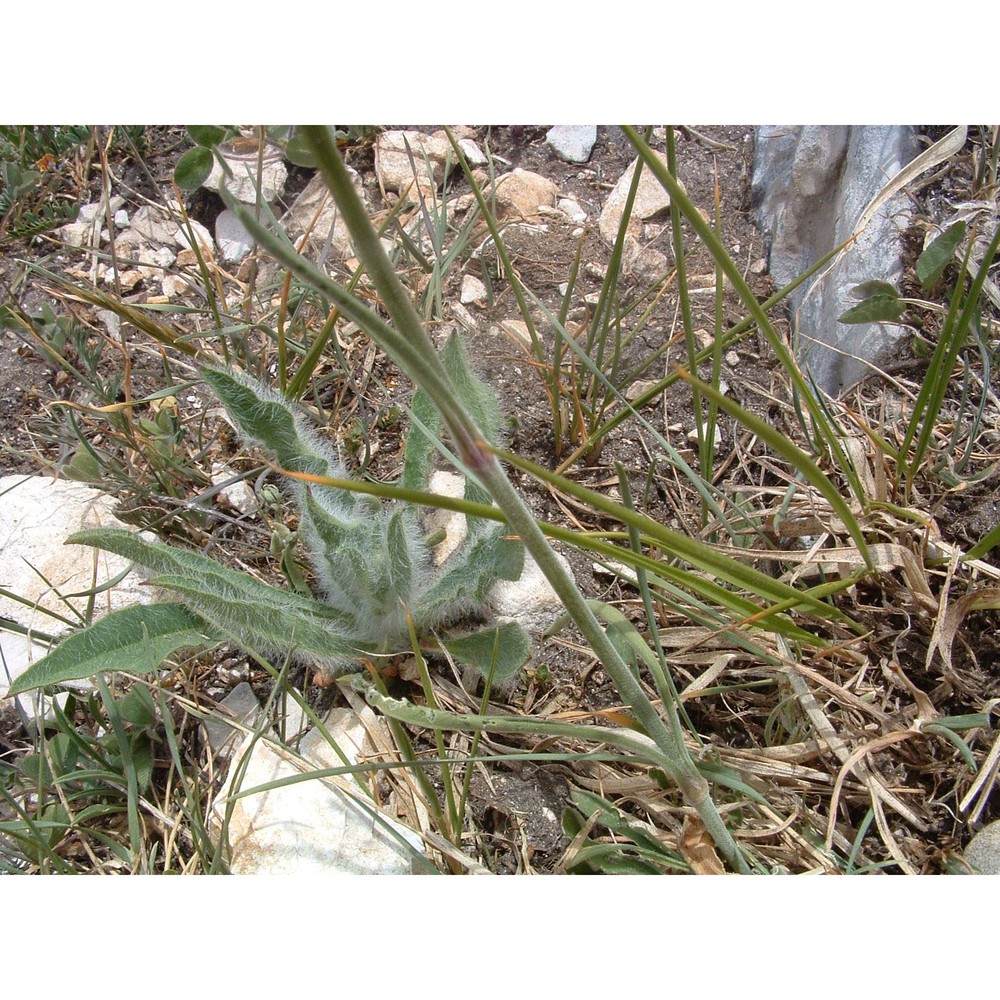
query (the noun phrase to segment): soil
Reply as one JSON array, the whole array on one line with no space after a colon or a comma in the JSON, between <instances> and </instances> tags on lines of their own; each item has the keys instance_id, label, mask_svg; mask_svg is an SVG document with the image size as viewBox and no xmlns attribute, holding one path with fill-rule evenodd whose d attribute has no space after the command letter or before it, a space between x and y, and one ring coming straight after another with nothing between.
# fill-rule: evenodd
<instances>
[{"instance_id":1,"label":"soil","mask_svg":"<svg viewBox=\"0 0 1000 1000\"><path fill-rule=\"evenodd\" d=\"M515 295L488 247L451 271L442 294L445 314L433 316L428 328L439 343L454 329L462 330L475 367L494 387L509 421L510 450L549 469L558 468L586 438L574 433L570 367L562 369L567 436L554 439L553 403L532 353L498 330L500 323L519 318ZM701 501L688 482L654 456L663 454L658 435L694 465L691 390L680 381L642 407L646 427L630 422L581 455L565 474L584 485L619 497L619 467L650 516L679 531L696 534ZM572 783L562 769L522 765L477 775L471 789L470 815L496 871L552 870L569 844L560 823ZM52 402L79 399L79 392L25 330L0 335L0 473L33 473L41 469L66 469L77 446ZM723 240L759 301L771 294L765 247L752 218L749 194L753 149L751 126L707 126L677 130L679 177L693 202L711 212L718 189ZM366 475L387 480L399 473L402 425L397 415L411 392L386 359L346 333L344 350L363 373L350 389L321 371L311 401L329 418L329 427ZM559 315L564 287L580 261L567 328L586 338L593 306L582 304L600 290L612 251L589 223L582 234L565 216L544 216L545 232L509 227L504 241L518 275L542 305L532 311L548 355L554 334L544 312ZM596 221L607 195L634 155L623 132L603 126L587 164L564 163L545 143L545 127L477 127L474 137L503 164L541 173ZM624 387L640 369L640 381L658 381L687 358L675 287L665 274L636 262L619 282L619 307L629 317L648 310L647 318L604 369ZM606 672L569 632L540 646L521 683L507 692L503 708L546 715L569 711L592 713L619 707L619 698ZM220 500L194 528L181 514L193 482L180 477L128 495L127 478L119 483L130 520L166 529L217 553L239 541L241 564L274 576L272 522L249 526ZM783 376L769 352L751 336L726 356L721 374L736 402L792 435L800 435ZM64 271L79 259L50 235L6 248L0 262L0 296L29 316L39 316L46 304L58 315L68 304L54 297L28 264ZM111 166L130 213L148 199L161 202L185 137L181 129L149 129L143 157L122 155ZM689 704L694 726L715 744L750 750L768 745L778 710L751 692L730 696L731 716L723 718L717 705ZM854 593L857 615L870 629L872 657L898 658L911 678L921 671L930 637L922 626L900 641L900 615L878 587ZM786 482L763 449L749 462L742 449L755 447L740 428L722 420L718 482L778 504ZM992 477L939 497L933 510L945 539L967 548L1000 520ZM976 674L975 692L942 691L938 678L918 677L916 686L934 693L943 714L963 714L998 694L997 645L991 638L973 652L965 641L955 644L956 663ZM513 470L512 477L537 515L544 520L598 531L613 526L597 513ZM265 694L271 679L232 650L198 665L193 684L215 701L247 678ZM585 594L623 607L642 630L644 616L632 590L574 549L563 549ZM699 244L687 261L694 329L708 332L715 328L714 262ZM135 384L153 393L163 378L158 354L138 349L139 335L131 331ZM347 144L345 157L361 173L371 205L382 206L368 141ZM237 446L222 424L204 429L214 442L200 457L201 486L207 486L211 458L232 458ZM643 253L674 261L669 219L658 219L643 228ZM189 442L211 404L194 390L189 413L181 400L175 418ZM487 305L456 310L465 273L484 279L491 291ZM185 202L191 217L211 228L222 206L217 196L200 191ZM869 380L850 399L859 410L892 407L891 392ZM897 779L937 786L937 764L904 757ZM722 321L728 328L745 314L731 289L727 288ZM293 168L284 201L289 202L308 180L309 172ZM696 656L677 665L685 685L704 669ZM94 170L79 200L96 200L101 190L100 170ZM957 846L957 825L940 819L939 836ZM310 688L317 707L336 697L332 688ZM935 867L929 847L911 852L928 871ZM311 675L299 668L291 681L308 686ZM81 320L100 328L94 312L81 309ZM457 197L469 189L453 177L452 193ZM114 374L114 361L104 359L104 375ZM149 292L140 285L132 298L139 302ZM766 682L749 667L745 680ZM409 698L420 692L398 680ZM682 813L660 817L669 827ZM789 542L775 537L776 550ZM462 709L479 708L473 698Z\"/></svg>"}]
</instances>

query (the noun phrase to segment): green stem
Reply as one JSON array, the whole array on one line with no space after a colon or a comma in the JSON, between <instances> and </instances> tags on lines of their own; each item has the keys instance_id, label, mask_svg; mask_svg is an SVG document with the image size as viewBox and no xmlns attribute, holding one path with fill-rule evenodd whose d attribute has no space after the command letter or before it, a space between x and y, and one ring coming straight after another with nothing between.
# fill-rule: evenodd
<instances>
[{"instance_id":1,"label":"green stem","mask_svg":"<svg viewBox=\"0 0 1000 1000\"><path fill-rule=\"evenodd\" d=\"M430 396L451 436L457 456L489 492L512 529L532 555L642 727L665 755L665 767L690 805L695 808L722 853L739 872L749 873L749 868L710 797L708 783L697 770L681 739L671 732L605 634L570 575L549 546L538 524L510 483L476 425L458 401L450 381L414 307L385 254L327 128L308 125L301 130L318 163L351 234L357 256L372 279L396 328L383 323L324 275L265 232L261 241L270 248L278 246L281 260L331 295L345 314L356 320ZM244 222L255 236L259 229L251 213L245 213Z\"/></svg>"}]
</instances>

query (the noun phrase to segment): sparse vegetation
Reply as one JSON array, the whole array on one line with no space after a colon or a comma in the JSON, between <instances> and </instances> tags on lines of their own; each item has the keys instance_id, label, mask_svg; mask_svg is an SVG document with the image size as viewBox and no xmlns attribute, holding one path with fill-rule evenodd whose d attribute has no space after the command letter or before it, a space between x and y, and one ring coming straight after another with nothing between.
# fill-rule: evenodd
<instances>
[{"instance_id":1,"label":"sparse vegetation","mask_svg":"<svg viewBox=\"0 0 1000 1000\"><path fill-rule=\"evenodd\" d=\"M1000 458L995 270L1000 233L995 212L939 227L909 263L912 288L861 287L855 319L905 321L914 329L913 371L863 383L840 401L817 398L791 357L778 308L787 289L761 295L727 247L722 190L706 215L678 180L685 164L676 132L624 128L631 146L672 197L666 272L636 283L624 263L628 209L593 301L580 311L584 241L575 242L553 287L534 287L508 246L516 237L488 197L496 162L477 175L451 135L457 166L440 201L405 210L389 203L374 225L343 166L358 135L307 127L296 136L298 161L317 163L350 230L358 260L321 270L254 213L230 204L261 248L248 282L201 258L186 275L198 292L181 304L133 302L36 267L33 279L61 289L60 305L34 313L6 303L6 325L71 376L75 396L47 408L39 448L61 473L121 491L127 518L162 535L162 544L100 531L84 539L148 566L180 601L122 618L132 631L115 631L149 677L119 691L112 639L80 660L84 631L62 642L17 689L97 675L99 696L74 695L49 732L19 736L4 765L0 850L31 870L221 870L225 854L205 829L206 788L184 734L209 710L194 679L212 674L212 656L177 657L183 648L231 643L249 650L261 685L308 684L316 666L341 680L309 698L359 697L387 720L412 783L394 767L357 773L427 819L431 855L442 869L536 870L540 860L468 808L472 778L516 761L564 781L562 844L543 859L544 869L568 872L951 872L969 826L996 815L991 751L1000 678L996 640L998 509L991 497ZM532 374L505 377L544 410L545 434L527 440L515 408L510 446L492 396L469 370L455 335L431 345L464 268L476 269L484 240L495 246L494 295L514 299L531 341L524 354L501 362ZM529 651L524 638L487 629L472 658L487 682L480 693L449 681L449 661L471 658L441 627L465 624L495 579L516 577L522 544L537 560L568 612L501 705L492 682L511 679ZM469 536L457 560L432 574L419 511L433 460L448 461L465 475ZM981 198L996 185L996 130L979 130L951 178ZM244 518L212 504L222 488L210 470L219 457L253 488L257 513ZM244 439L263 450L240 454L202 392L207 383ZM760 361L739 387L722 362L734 348ZM96 307L117 315L130 340L105 337L88 317ZM573 580L552 554L553 545L606 576ZM183 838L157 846L155 816L180 815ZM694 274L714 280L708 307L691 303ZM322 434L337 436L357 467L350 472ZM503 398L505 371L483 371ZM199 162L217 136L197 134ZM107 360L127 351L124 375ZM473 207L455 209L459 185ZM290 504L269 489L283 481ZM393 653L414 652L410 670Z\"/></svg>"}]
</instances>

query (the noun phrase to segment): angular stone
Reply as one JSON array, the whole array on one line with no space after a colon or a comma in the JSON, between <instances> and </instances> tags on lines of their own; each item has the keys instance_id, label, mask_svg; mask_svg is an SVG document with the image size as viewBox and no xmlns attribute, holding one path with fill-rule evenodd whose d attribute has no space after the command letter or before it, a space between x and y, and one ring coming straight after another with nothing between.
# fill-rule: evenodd
<instances>
[{"instance_id":1,"label":"angular stone","mask_svg":"<svg viewBox=\"0 0 1000 1000\"><path fill-rule=\"evenodd\" d=\"M639 234L638 223L653 217L669 208L670 202L669 195L652 173L644 167L641 174L629 226L630 231L635 230L634 236ZM639 158L635 158L619 179L603 207L599 221L599 230L603 239L610 244L616 240L628 194ZM666 165L666 155L654 150L655 155Z\"/></svg>"},{"instance_id":2,"label":"angular stone","mask_svg":"<svg viewBox=\"0 0 1000 1000\"><path fill-rule=\"evenodd\" d=\"M852 234L866 206L919 151L912 128L893 126L762 126L758 129L752 190L760 222L770 241L770 270L777 287L787 284ZM880 369L896 355L905 329L895 324L841 324L838 317L855 303L850 290L860 282L878 279L898 286L903 270L902 235L912 214L905 194L897 194L881 207L856 242L830 267L791 293L789 308L796 321L799 359L824 391L836 397L874 369Z\"/></svg>"},{"instance_id":3,"label":"angular stone","mask_svg":"<svg viewBox=\"0 0 1000 1000\"><path fill-rule=\"evenodd\" d=\"M219 755L230 749L241 731L235 723L245 726L253 727L260 712L260 705L249 683L244 681L238 684L219 704L209 717L205 719L204 725L208 742L214 754Z\"/></svg>"},{"instance_id":4,"label":"angular stone","mask_svg":"<svg viewBox=\"0 0 1000 1000\"><path fill-rule=\"evenodd\" d=\"M148 205L143 205L134 213L131 223L131 230L139 234L147 240L162 244L173 242L173 237L177 229L177 222L163 209Z\"/></svg>"},{"instance_id":5,"label":"angular stone","mask_svg":"<svg viewBox=\"0 0 1000 1000\"><path fill-rule=\"evenodd\" d=\"M143 278L160 278L165 269L169 268L176 262L176 255L167 247L154 248L147 246L141 246L135 256L140 263L138 270Z\"/></svg>"},{"instance_id":6,"label":"angular stone","mask_svg":"<svg viewBox=\"0 0 1000 1000\"><path fill-rule=\"evenodd\" d=\"M61 239L70 246L79 248L82 247L89 238L92 232L92 224L85 222L74 222L59 227L56 231Z\"/></svg>"},{"instance_id":7,"label":"angular stone","mask_svg":"<svg viewBox=\"0 0 1000 1000\"><path fill-rule=\"evenodd\" d=\"M0 616L36 632L59 635L68 628L48 612L72 619L74 609L83 621L89 597L74 596L93 590L129 568L129 562L116 555L84 546L64 546L65 537L77 530L94 527L126 527L113 516L114 498L83 484L41 476L27 477L15 475L0 478L0 550L3 554L2 588L23 598L27 604L0 595ZM47 647L18 634L0 630L0 698L7 692L9 671L12 680L48 652ZM94 596L95 617L135 604L151 602L150 589L141 586L141 574L131 573L115 587ZM19 700L27 716L47 713L46 702L36 706L36 696L29 692Z\"/></svg>"},{"instance_id":8,"label":"angular stone","mask_svg":"<svg viewBox=\"0 0 1000 1000\"><path fill-rule=\"evenodd\" d=\"M417 202L417 192L410 190L414 187L425 193L431 193L444 182L446 162L454 162L454 152L447 138L429 135L414 130L390 130L379 134L375 144L375 168L379 183L383 189L405 195L409 192L410 201Z\"/></svg>"},{"instance_id":9,"label":"angular stone","mask_svg":"<svg viewBox=\"0 0 1000 1000\"><path fill-rule=\"evenodd\" d=\"M129 567L129 562L116 555L86 546L64 545L67 535L86 527L126 527L114 517L115 498L99 490L79 483L39 476L15 476L0 477L0 550L3 554L3 587L30 602L29 607L0 595L0 615L24 626L51 633L61 628L46 612L50 611L65 616L71 613L61 595L77 594L102 584ZM150 602L150 589L141 586L141 574L131 573L111 591L96 595L94 609L97 616L133 604ZM65 598L81 615L86 612L88 597Z\"/></svg>"},{"instance_id":10,"label":"angular stone","mask_svg":"<svg viewBox=\"0 0 1000 1000\"><path fill-rule=\"evenodd\" d=\"M232 176L227 176L218 159L214 161L213 169L203 186L210 190L219 191L223 186L240 202L253 205L257 203L257 183L259 159L259 147L255 141L245 139L220 147L220 153L232 172ZM265 144L263 160L261 165L260 188L262 201L270 203L282 195L287 178L287 171L279 148Z\"/></svg>"},{"instance_id":11,"label":"angular stone","mask_svg":"<svg viewBox=\"0 0 1000 1000\"><path fill-rule=\"evenodd\" d=\"M394 832L419 853L422 839L384 814L358 790L348 795L349 780L313 778L251 794L234 801L227 834L232 850L230 869L233 874L413 874L414 855L401 846ZM238 790L246 791L273 781L300 776L304 771L261 740L247 739L239 750L229 773L242 775ZM356 762L365 745L365 727L350 710L342 709L333 711L325 726L349 761ZM309 767L316 769L344 766L341 759L316 729L301 740L300 751ZM228 804L222 796L212 807L214 825L219 829Z\"/></svg>"},{"instance_id":12,"label":"angular stone","mask_svg":"<svg viewBox=\"0 0 1000 1000\"><path fill-rule=\"evenodd\" d=\"M214 240L205 226L196 220L190 219L189 222L198 246L192 245L191 240L188 234L187 226L181 226L176 229L172 237L172 241L182 248L197 249L203 253L214 254Z\"/></svg>"},{"instance_id":13,"label":"angular stone","mask_svg":"<svg viewBox=\"0 0 1000 1000\"><path fill-rule=\"evenodd\" d=\"M190 290L189 284L183 277L176 275L166 275L162 278L161 285L163 294L171 298L173 298L184 294Z\"/></svg>"},{"instance_id":14,"label":"angular stone","mask_svg":"<svg viewBox=\"0 0 1000 1000\"><path fill-rule=\"evenodd\" d=\"M488 297L486 287L482 281L474 276L468 274L463 276L460 295L460 302L465 305L485 302Z\"/></svg>"},{"instance_id":15,"label":"angular stone","mask_svg":"<svg viewBox=\"0 0 1000 1000\"><path fill-rule=\"evenodd\" d=\"M474 167L485 166L489 161L472 137L476 132L461 126L451 129L458 142L458 145L470 166ZM431 134L436 138L442 138L447 142L447 135L442 129ZM454 160L453 150L450 158Z\"/></svg>"},{"instance_id":16,"label":"angular stone","mask_svg":"<svg viewBox=\"0 0 1000 1000\"><path fill-rule=\"evenodd\" d=\"M502 176L496 181L495 190L496 202L499 214L506 219L518 217L526 221L534 221L540 218L540 206L555 207L558 194L558 187L555 183L539 174L516 167L513 172Z\"/></svg>"},{"instance_id":17,"label":"angular stone","mask_svg":"<svg viewBox=\"0 0 1000 1000\"><path fill-rule=\"evenodd\" d=\"M587 214L575 200L567 198L563 198L558 201L558 209L571 221L575 223L581 223L587 221Z\"/></svg>"},{"instance_id":18,"label":"angular stone","mask_svg":"<svg viewBox=\"0 0 1000 1000\"><path fill-rule=\"evenodd\" d=\"M226 208L217 218L215 228L215 238L224 259L229 262L236 263L243 259L253 248L254 240L250 233L234 213Z\"/></svg>"},{"instance_id":19,"label":"angular stone","mask_svg":"<svg viewBox=\"0 0 1000 1000\"><path fill-rule=\"evenodd\" d=\"M546 133L546 141L560 158L568 162L583 163L588 161L592 152L597 136L597 128L593 125L562 125L553 127Z\"/></svg>"},{"instance_id":20,"label":"angular stone","mask_svg":"<svg viewBox=\"0 0 1000 1000\"><path fill-rule=\"evenodd\" d=\"M353 248L347 228L321 175L317 173L310 181L280 221L287 235L302 253L315 257L323 252L329 239L330 252L336 260L345 260L353 255ZM364 200L364 193L360 177L353 168L347 167L355 189ZM308 230L309 236L305 246L300 245L302 238Z\"/></svg>"},{"instance_id":21,"label":"angular stone","mask_svg":"<svg viewBox=\"0 0 1000 1000\"><path fill-rule=\"evenodd\" d=\"M242 514L246 514L257 506L257 501L250 483L246 479L230 482L239 475L231 468L225 464L216 462L212 465L211 476L213 486L221 486L218 496Z\"/></svg>"}]
</instances>

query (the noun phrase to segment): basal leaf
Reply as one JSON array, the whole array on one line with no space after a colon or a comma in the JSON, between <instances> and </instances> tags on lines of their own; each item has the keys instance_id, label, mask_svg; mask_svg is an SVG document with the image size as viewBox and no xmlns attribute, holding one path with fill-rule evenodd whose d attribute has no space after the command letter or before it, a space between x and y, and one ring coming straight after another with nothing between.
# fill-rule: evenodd
<instances>
[{"instance_id":1,"label":"basal leaf","mask_svg":"<svg viewBox=\"0 0 1000 1000\"><path fill-rule=\"evenodd\" d=\"M35 663L16 679L10 688L9 695L15 695L37 688L87 678L106 671L126 671L132 673L149 673L157 669L164 659L179 649L206 645L220 639L205 622L181 604L161 603L129 607L109 614L84 630L71 634L43 659Z\"/></svg>"},{"instance_id":2,"label":"basal leaf","mask_svg":"<svg viewBox=\"0 0 1000 1000\"><path fill-rule=\"evenodd\" d=\"M226 130L219 126L205 125L192 125L187 128L188 136L200 147L211 147L223 141L226 135Z\"/></svg>"},{"instance_id":3,"label":"basal leaf","mask_svg":"<svg viewBox=\"0 0 1000 1000\"><path fill-rule=\"evenodd\" d=\"M929 244L916 261L915 270L924 290L929 291L937 284L962 241L966 231L966 222L960 221L952 225Z\"/></svg>"},{"instance_id":4,"label":"basal leaf","mask_svg":"<svg viewBox=\"0 0 1000 1000\"><path fill-rule=\"evenodd\" d=\"M893 322L898 321L905 311L907 305L895 295L877 294L866 299L842 314L839 318L840 323L850 324Z\"/></svg>"},{"instance_id":5,"label":"basal leaf","mask_svg":"<svg viewBox=\"0 0 1000 1000\"><path fill-rule=\"evenodd\" d=\"M174 179L179 188L183 190L193 190L203 185L211 173L214 162L214 156L211 149L201 146L197 146L182 155L175 166Z\"/></svg>"},{"instance_id":6,"label":"basal leaf","mask_svg":"<svg viewBox=\"0 0 1000 1000\"><path fill-rule=\"evenodd\" d=\"M442 645L460 663L473 667L485 676L490 675L492 668L492 677L495 682L502 682L512 676L524 665L531 653L531 643L526 633L517 624L507 623L499 626L490 626L470 634L442 639Z\"/></svg>"},{"instance_id":7,"label":"basal leaf","mask_svg":"<svg viewBox=\"0 0 1000 1000\"><path fill-rule=\"evenodd\" d=\"M862 282L852 287L850 293L853 298L859 300L865 300L877 296L886 296L890 298L900 298L897 289L891 284L881 280L874 279Z\"/></svg>"}]
</instances>

